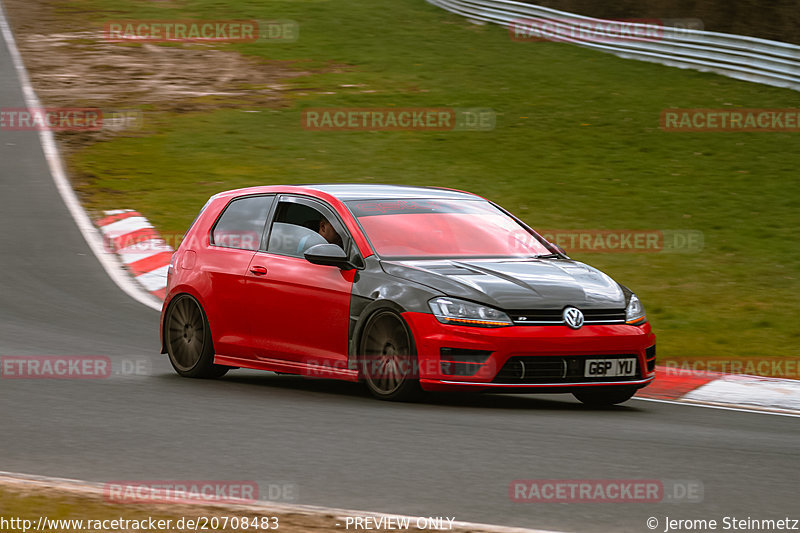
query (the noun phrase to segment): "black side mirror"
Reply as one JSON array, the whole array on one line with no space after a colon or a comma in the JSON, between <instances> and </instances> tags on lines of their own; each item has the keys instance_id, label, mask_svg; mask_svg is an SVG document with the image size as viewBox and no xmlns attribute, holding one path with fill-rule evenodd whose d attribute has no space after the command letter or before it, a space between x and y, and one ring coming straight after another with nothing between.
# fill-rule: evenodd
<instances>
[{"instance_id":1,"label":"black side mirror","mask_svg":"<svg viewBox=\"0 0 800 533\"><path fill-rule=\"evenodd\" d=\"M304 253L305 259L314 264L334 266L344 270L349 270L354 268L343 249L335 244L325 243L327 244L318 244L310 247Z\"/></svg>"}]
</instances>

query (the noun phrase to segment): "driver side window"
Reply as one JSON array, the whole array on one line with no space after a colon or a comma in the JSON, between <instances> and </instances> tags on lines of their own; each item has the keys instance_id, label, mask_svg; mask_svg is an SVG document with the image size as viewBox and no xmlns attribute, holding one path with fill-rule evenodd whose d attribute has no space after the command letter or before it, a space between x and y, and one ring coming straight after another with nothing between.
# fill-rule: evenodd
<instances>
[{"instance_id":1,"label":"driver side window","mask_svg":"<svg viewBox=\"0 0 800 533\"><path fill-rule=\"evenodd\" d=\"M346 250L342 236L338 221L328 219L333 217L325 214L320 210L302 203L284 201L279 203L276 212L267 243L267 252L296 257L303 257L304 252L314 245L329 243L336 244Z\"/></svg>"},{"instance_id":2,"label":"driver side window","mask_svg":"<svg viewBox=\"0 0 800 533\"><path fill-rule=\"evenodd\" d=\"M268 252L284 255L302 257L304 252L309 248L314 245L327 243L327 240L317 232L302 226L286 223L276 222L273 225L268 244Z\"/></svg>"}]
</instances>

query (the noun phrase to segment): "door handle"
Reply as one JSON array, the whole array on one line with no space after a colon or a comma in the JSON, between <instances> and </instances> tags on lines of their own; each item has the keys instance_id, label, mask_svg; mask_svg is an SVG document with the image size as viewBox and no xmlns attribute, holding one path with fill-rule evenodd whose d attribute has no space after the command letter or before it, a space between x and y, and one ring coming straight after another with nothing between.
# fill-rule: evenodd
<instances>
[{"instance_id":1,"label":"door handle","mask_svg":"<svg viewBox=\"0 0 800 533\"><path fill-rule=\"evenodd\" d=\"M250 272L255 275L260 276L266 275L267 273L267 268L262 266L254 266L250 268Z\"/></svg>"}]
</instances>

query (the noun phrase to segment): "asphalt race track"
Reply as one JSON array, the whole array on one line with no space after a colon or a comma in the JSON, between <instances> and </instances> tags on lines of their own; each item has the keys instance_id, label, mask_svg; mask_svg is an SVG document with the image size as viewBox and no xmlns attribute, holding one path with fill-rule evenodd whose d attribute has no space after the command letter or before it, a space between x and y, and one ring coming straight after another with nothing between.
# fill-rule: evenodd
<instances>
[{"instance_id":1,"label":"asphalt race track","mask_svg":"<svg viewBox=\"0 0 800 533\"><path fill-rule=\"evenodd\" d=\"M76 228L53 183L36 132L0 131L0 355L103 355L111 357L116 368L137 363L144 372L95 380L0 380L0 470L88 480L249 480L297 484L300 495L296 503L428 516L451 516L458 520L571 531L647 531L646 518L717 518L728 516L777 519L797 512L797 481L800 477L800 418L633 400L621 407L602 411L587 410L568 396L435 396L423 404L395 404L372 400L360 385L238 371L217 382L179 379L157 348L158 313L131 299L110 280ZM513 479L608 479L700 480L704 488L703 503L619 504L511 503L507 489ZM0 43L0 107L24 107L22 93L4 41Z\"/></svg>"}]
</instances>

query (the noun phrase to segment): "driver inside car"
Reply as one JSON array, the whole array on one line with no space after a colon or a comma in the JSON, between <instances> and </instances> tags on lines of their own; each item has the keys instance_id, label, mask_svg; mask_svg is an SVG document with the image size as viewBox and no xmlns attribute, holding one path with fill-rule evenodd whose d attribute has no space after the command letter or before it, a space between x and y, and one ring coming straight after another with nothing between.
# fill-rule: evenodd
<instances>
[{"instance_id":1,"label":"driver inside car","mask_svg":"<svg viewBox=\"0 0 800 533\"><path fill-rule=\"evenodd\" d=\"M322 217L319 223L319 228L318 233L326 239L329 243L338 245L339 247L343 247L343 243L341 238L334 228L326 218Z\"/></svg>"},{"instance_id":2,"label":"driver inside car","mask_svg":"<svg viewBox=\"0 0 800 533\"><path fill-rule=\"evenodd\" d=\"M337 245L343 249L343 242L341 238L334 228L326 218L322 217L319 222L319 227L318 232L328 243ZM307 235L299 241L297 251L300 253L304 252L307 247L307 242L310 236Z\"/></svg>"}]
</instances>

